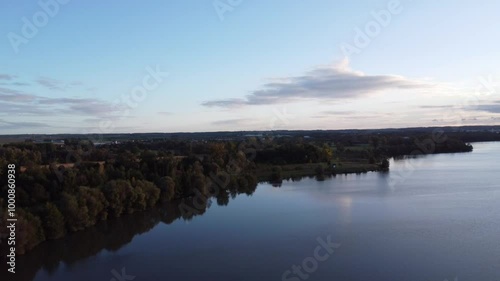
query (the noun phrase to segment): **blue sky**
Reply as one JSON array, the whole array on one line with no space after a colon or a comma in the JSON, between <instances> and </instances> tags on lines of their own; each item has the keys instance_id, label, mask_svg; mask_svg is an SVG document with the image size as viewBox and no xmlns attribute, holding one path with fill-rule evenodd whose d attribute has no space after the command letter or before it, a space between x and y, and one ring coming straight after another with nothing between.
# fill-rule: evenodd
<instances>
[{"instance_id":1,"label":"blue sky","mask_svg":"<svg viewBox=\"0 0 500 281\"><path fill-rule=\"evenodd\" d=\"M365 0L353 1L313 0L309 1L261 0L95 1L56 0L24 1L3 1L0 5L0 87L0 134L34 133L147 132L366 128L490 124L500 124L499 51L500 1Z\"/></svg>"}]
</instances>

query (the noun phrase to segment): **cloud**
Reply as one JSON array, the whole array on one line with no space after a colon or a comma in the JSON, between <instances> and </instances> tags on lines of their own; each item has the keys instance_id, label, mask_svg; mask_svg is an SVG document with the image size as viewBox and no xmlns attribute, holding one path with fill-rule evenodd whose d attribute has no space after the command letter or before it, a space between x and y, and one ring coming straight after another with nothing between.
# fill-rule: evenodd
<instances>
[{"instance_id":1,"label":"cloud","mask_svg":"<svg viewBox=\"0 0 500 281\"><path fill-rule=\"evenodd\" d=\"M174 113L170 112L162 111L163 112L158 112L158 114L166 116L169 116L173 114Z\"/></svg>"},{"instance_id":2,"label":"cloud","mask_svg":"<svg viewBox=\"0 0 500 281\"><path fill-rule=\"evenodd\" d=\"M247 124L250 120L248 119L241 118L237 119L221 120L212 122L213 125L220 126L236 126L247 125Z\"/></svg>"},{"instance_id":3,"label":"cloud","mask_svg":"<svg viewBox=\"0 0 500 281\"><path fill-rule=\"evenodd\" d=\"M27 102L32 101L36 99L35 95L28 94L21 91L11 89L7 88L0 88L0 101L17 102Z\"/></svg>"},{"instance_id":4,"label":"cloud","mask_svg":"<svg viewBox=\"0 0 500 281\"><path fill-rule=\"evenodd\" d=\"M16 78L18 76L6 74L0 74L0 80L12 80Z\"/></svg>"},{"instance_id":5,"label":"cloud","mask_svg":"<svg viewBox=\"0 0 500 281\"><path fill-rule=\"evenodd\" d=\"M467 110L472 111L479 111L491 113L500 113L500 101L497 101L491 104L485 104L473 106L466 108Z\"/></svg>"},{"instance_id":6,"label":"cloud","mask_svg":"<svg viewBox=\"0 0 500 281\"><path fill-rule=\"evenodd\" d=\"M0 82L1 80L0 85L20 86L24 86L29 85L28 83L20 82L10 82L10 81L15 79L19 76L7 74L0 74ZM8 81L9 82L4 82L4 81Z\"/></svg>"},{"instance_id":7,"label":"cloud","mask_svg":"<svg viewBox=\"0 0 500 281\"><path fill-rule=\"evenodd\" d=\"M324 111L319 114L328 115L353 115L357 113L357 111L345 110L331 110L327 111Z\"/></svg>"},{"instance_id":8,"label":"cloud","mask_svg":"<svg viewBox=\"0 0 500 281\"><path fill-rule=\"evenodd\" d=\"M35 122L13 122L7 121L0 119L0 129L14 129L35 128L50 127L52 126L43 123Z\"/></svg>"},{"instance_id":9,"label":"cloud","mask_svg":"<svg viewBox=\"0 0 500 281\"><path fill-rule=\"evenodd\" d=\"M45 109L47 108L42 108L35 106L31 104L18 104L0 101L0 113L1 115L12 116L12 115L17 116L29 115L38 116L48 116L53 115L56 113L53 111Z\"/></svg>"},{"instance_id":10,"label":"cloud","mask_svg":"<svg viewBox=\"0 0 500 281\"><path fill-rule=\"evenodd\" d=\"M46 77L41 77L35 80L38 84L47 88L50 90L64 91L68 89L68 88L85 86L84 85L84 83L80 81L66 82Z\"/></svg>"},{"instance_id":11,"label":"cloud","mask_svg":"<svg viewBox=\"0 0 500 281\"><path fill-rule=\"evenodd\" d=\"M95 98L63 97L48 97L32 94L25 91L18 90L8 86L13 86L30 85L26 83L14 82L2 82L0 85L7 85L0 88L0 116L13 115L28 116L26 115L41 116L68 115L73 116L82 115L91 116L95 118L111 117L116 116L118 112L124 109L124 104L116 104ZM41 77L35 80L35 83L51 90L55 90L64 91L71 88L78 87L85 87L84 83L79 81L67 82L45 77ZM0 74L0 80L10 80L18 77L12 75Z\"/></svg>"},{"instance_id":12,"label":"cloud","mask_svg":"<svg viewBox=\"0 0 500 281\"><path fill-rule=\"evenodd\" d=\"M88 115L95 115L99 116L110 115L121 109L116 106L114 106L108 102L92 98L47 98L43 97L37 102L41 105L51 105L61 107L60 112L65 113L76 115L74 114L78 113Z\"/></svg>"},{"instance_id":13,"label":"cloud","mask_svg":"<svg viewBox=\"0 0 500 281\"><path fill-rule=\"evenodd\" d=\"M29 83L21 82L12 82L14 83L10 83L9 85L18 86L26 86L30 85Z\"/></svg>"},{"instance_id":14,"label":"cloud","mask_svg":"<svg viewBox=\"0 0 500 281\"><path fill-rule=\"evenodd\" d=\"M35 115L48 116L56 114L79 115L89 115L97 117L108 117L113 115L123 109L123 105L115 105L109 102L93 98L57 98L45 97L26 93L18 90L0 87L0 114L5 115Z\"/></svg>"},{"instance_id":15,"label":"cloud","mask_svg":"<svg viewBox=\"0 0 500 281\"><path fill-rule=\"evenodd\" d=\"M371 94L387 90L398 89L416 89L431 88L435 86L425 82L409 79L401 76L393 75L368 75L358 71L351 70L348 65L348 61L346 60L339 64L318 67L300 76L288 77L281 78L263 85L262 89L255 91L243 98L237 98L214 100L203 102L202 105L209 107L233 107L253 105L265 105L281 103L287 103L306 100L330 100L349 99L361 97Z\"/></svg>"},{"instance_id":16,"label":"cloud","mask_svg":"<svg viewBox=\"0 0 500 281\"><path fill-rule=\"evenodd\" d=\"M347 110L327 110L329 111L324 111L320 112L316 115L312 116L312 118L317 118L319 119L324 118L328 118L333 116L337 117L346 116L350 116L354 115L358 113L357 111Z\"/></svg>"},{"instance_id":17,"label":"cloud","mask_svg":"<svg viewBox=\"0 0 500 281\"><path fill-rule=\"evenodd\" d=\"M424 109L447 109L454 108L454 106L452 105L426 105L422 106L419 106L419 108Z\"/></svg>"},{"instance_id":18,"label":"cloud","mask_svg":"<svg viewBox=\"0 0 500 281\"><path fill-rule=\"evenodd\" d=\"M45 77L41 77L35 81L37 82L37 83L51 90L64 90L63 86L63 82L53 79Z\"/></svg>"},{"instance_id":19,"label":"cloud","mask_svg":"<svg viewBox=\"0 0 500 281\"><path fill-rule=\"evenodd\" d=\"M7 131L17 131L24 132L29 131L44 131L51 128L59 128L75 129L75 127L64 127L57 123L69 118L67 122L72 123L76 122L95 123L99 124L102 121L114 121L123 118L130 118L129 109L123 101L117 100L112 102L96 98L92 98L73 96L46 96L30 93L31 87L21 88L15 88L26 83L17 83L17 81L0 80L0 119L0 130ZM35 86L41 85L46 88L65 92L76 88L85 89L88 87L81 82L76 81L72 82L64 82L57 80L43 77L33 81ZM48 117L50 124L57 124L56 127L41 123L39 121L41 117Z\"/></svg>"},{"instance_id":20,"label":"cloud","mask_svg":"<svg viewBox=\"0 0 500 281\"><path fill-rule=\"evenodd\" d=\"M15 75L5 74L1 74L0 72L0 85L13 86L25 86L30 85L29 83L21 82L13 82L11 81L17 78L17 76Z\"/></svg>"},{"instance_id":21,"label":"cloud","mask_svg":"<svg viewBox=\"0 0 500 281\"><path fill-rule=\"evenodd\" d=\"M80 101L76 103L70 103L66 112L69 113L73 112L90 115L94 115L101 116L111 114L117 111L111 104L101 101L93 99L80 99Z\"/></svg>"}]
</instances>

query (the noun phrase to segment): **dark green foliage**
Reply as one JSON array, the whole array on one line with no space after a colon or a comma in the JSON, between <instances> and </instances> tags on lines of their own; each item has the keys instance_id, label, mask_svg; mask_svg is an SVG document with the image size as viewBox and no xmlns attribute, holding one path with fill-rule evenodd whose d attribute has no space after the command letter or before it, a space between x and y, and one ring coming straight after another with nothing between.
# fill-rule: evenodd
<instances>
[{"instance_id":1,"label":"dark green foliage","mask_svg":"<svg viewBox=\"0 0 500 281\"><path fill-rule=\"evenodd\" d=\"M147 181L135 181L133 183L134 191L137 195L134 197L135 201L134 207L134 211L139 210L145 210L150 208L154 206L158 202L160 195L160 190L154 183Z\"/></svg>"},{"instance_id":2,"label":"dark green foliage","mask_svg":"<svg viewBox=\"0 0 500 281\"><path fill-rule=\"evenodd\" d=\"M388 159L383 159L381 165L380 165L383 170L388 170L389 168L389 166L390 164Z\"/></svg>"},{"instance_id":3,"label":"dark green foliage","mask_svg":"<svg viewBox=\"0 0 500 281\"><path fill-rule=\"evenodd\" d=\"M313 144L305 144L288 142L281 145L273 146L258 151L255 161L258 163L269 163L282 165L287 164L314 163L324 161L328 161L332 156L331 150L327 147L319 147Z\"/></svg>"},{"instance_id":4,"label":"dark green foliage","mask_svg":"<svg viewBox=\"0 0 500 281\"><path fill-rule=\"evenodd\" d=\"M117 145L94 146L91 142L75 138L66 140L64 147L51 144L19 143L0 145L0 167L6 167L7 163L16 163L18 170L16 181L16 206L19 210L18 231L19 253L23 253L46 239L58 239L66 233L81 230L106 219L150 209L160 202L167 203L161 206L167 208L180 199L188 199L188 213L175 208L175 217L191 218L204 212L209 200L214 197L219 205L225 205L238 194L244 193L250 195L254 192L257 184L258 169L262 164L267 170L266 179L278 184L286 177L290 177L290 170L275 165L298 164L312 169L295 168L297 172L309 172L321 179L331 171L332 164L336 163L338 169L342 169L342 163L350 162L352 166L361 163L385 170L389 169L387 158L416 153L422 154L471 151L472 147L463 140L479 140L483 137L498 138L498 134L485 133L477 138L468 134L451 132L444 138L434 138L420 131L409 131L403 135L389 131L384 133L337 133L317 131L311 132L312 138L303 138L303 132L286 132L295 136L271 138L247 138L243 141L227 140L185 140L173 138L167 139L160 138L141 141L127 141ZM0 169L0 207L5 209L7 194L6 169ZM200 204L192 205L193 197L201 198ZM237 133L233 138L242 138ZM23 172L18 171L23 166Z\"/></svg>"},{"instance_id":5,"label":"dark green foliage","mask_svg":"<svg viewBox=\"0 0 500 281\"><path fill-rule=\"evenodd\" d=\"M43 215L42 219L44 232L47 239L57 239L62 237L65 233L65 226L64 217L55 204L47 202L43 211Z\"/></svg>"},{"instance_id":6,"label":"dark green foliage","mask_svg":"<svg viewBox=\"0 0 500 281\"><path fill-rule=\"evenodd\" d=\"M76 231L84 229L92 224L91 220L89 216L89 210L85 203L84 199L68 193L64 192L61 197L60 204L60 211L64 214L65 218L65 222L66 226L69 231Z\"/></svg>"},{"instance_id":7,"label":"dark green foliage","mask_svg":"<svg viewBox=\"0 0 500 281\"><path fill-rule=\"evenodd\" d=\"M112 180L105 184L103 188L103 192L108 202L109 206L110 215L117 217L121 216L127 209L131 209L133 205L131 201L130 201L133 197L134 191L129 181L125 180Z\"/></svg>"},{"instance_id":8,"label":"dark green foliage","mask_svg":"<svg viewBox=\"0 0 500 281\"><path fill-rule=\"evenodd\" d=\"M283 180L282 177L282 171L281 167L277 166L279 167L273 167L271 177L270 181L271 180L273 182L281 182Z\"/></svg>"},{"instance_id":9,"label":"dark green foliage","mask_svg":"<svg viewBox=\"0 0 500 281\"><path fill-rule=\"evenodd\" d=\"M175 182L172 178L167 176L168 177L163 177L159 179L158 184L158 186L161 192L160 195L160 201L162 202L166 202L170 201L174 198L175 194Z\"/></svg>"},{"instance_id":10,"label":"dark green foliage","mask_svg":"<svg viewBox=\"0 0 500 281\"><path fill-rule=\"evenodd\" d=\"M318 165L315 170L317 176L324 176L325 172L325 170L323 166L319 165Z\"/></svg>"},{"instance_id":11,"label":"dark green foliage","mask_svg":"<svg viewBox=\"0 0 500 281\"><path fill-rule=\"evenodd\" d=\"M22 209L18 209L17 212L16 235L16 250L18 254L22 254L31 249L37 245L41 242L45 240L45 237L40 218Z\"/></svg>"},{"instance_id":12,"label":"dark green foliage","mask_svg":"<svg viewBox=\"0 0 500 281\"><path fill-rule=\"evenodd\" d=\"M108 214L107 210L108 202L105 197L101 190L96 188L82 187L78 187L78 195L81 199L86 207L88 212L88 216L90 221L90 225L94 224L98 221L107 219Z\"/></svg>"}]
</instances>

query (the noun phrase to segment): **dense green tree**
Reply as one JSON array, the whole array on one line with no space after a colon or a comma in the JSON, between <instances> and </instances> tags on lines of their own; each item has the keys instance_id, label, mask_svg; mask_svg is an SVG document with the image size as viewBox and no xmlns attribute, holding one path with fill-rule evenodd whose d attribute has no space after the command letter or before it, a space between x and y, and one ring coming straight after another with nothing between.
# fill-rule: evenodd
<instances>
[{"instance_id":1,"label":"dense green tree","mask_svg":"<svg viewBox=\"0 0 500 281\"><path fill-rule=\"evenodd\" d=\"M127 210L127 204L131 204L130 199L132 199L134 191L129 181L127 180L112 180L105 184L102 191L109 204L110 216L118 217Z\"/></svg>"},{"instance_id":2,"label":"dense green tree","mask_svg":"<svg viewBox=\"0 0 500 281\"><path fill-rule=\"evenodd\" d=\"M142 210L144 210L148 208L151 208L156 205L160 197L160 190L154 183L147 181L143 180L145 181L135 181L134 186L135 190L143 194L144 198L140 201L144 200L144 204L141 203Z\"/></svg>"},{"instance_id":3,"label":"dense green tree","mask_svg":"<svg viewBox=\"0 0 500 281\"><path fill-rule=\"evenodd\" d=\"M190 175L189 175L192 188L193 192L195 188L197 190L202 194L206 194L208 193L206 180L204 173L203 175L203 168L199 162L195 162L193 166L190 170Z\"/></svg>"},{"instance_id":4,"label":"dense green tree","mask_svg":"<svg viewBox=\"0 0 500 281\"><path fill-rule=\"evenodd\" d=\"M18 209L17 212L16 235L16 250L18 254L23 254L37 245L41 242L45 240L45 236L40 218L23 209Z\"/></svg>"},{"instance_id":5,"label":"dense green tree","mask_svg":"<svg viewBox=\"0 0 500 281\"><path fill-rule=\"evenodd\" d=\"M167 176L168 177L163 177L159 179L158 184L158 186L161 192L160 195L160 201L162 202L166 202L171 200L174 198L176 191L175 186L175 182L172 178Z\"/></svg>"},{"instance_id":6,"label":"dense green tree","mask_svg":"<svg viewBox=\"0 0 500 281\"><path fill-rule=\"evenodd\" d=\"M30 196L31 202L31 206L35 205L38 203L43 203L49 200L50 195L49 194L43 185L39 183L34 183L30 189L31 190L28 190Z\"/></svg>"},{"instance_id":7,"label":"dense green tree","mask_svg":"<svg viewBox=\"0 0 500 281\"><path fill-rule=\"evenodd\" d=\"M47 239L57 239L62 237L65 233L65 226L64 217L55 204L47 202L43 211L43 215L42 219L44 232Z\"/></svg>"},{"instance_id":8,"label":"dense green tree","mask_svg":"<svg viewBox=\"0 0 500 281\"><path fill-rule=\"evenodd\" d=\"M270 179L273 182L281 182L283 180L282 175L282 171L281 167L277 166L272 168L272 173Z\"/></svg>"},{"instance_id":9,"label":"dense green tree","mask_svg":"<svg viewBox=\"0 0 500 281\"><path fill-rule=\"evenodd\" d=\"M78 198L74 195L64 192L63 192L61 196L60 203L60 211L64 214L65 218L65 223L68 230L73 232L81 230L93 224L89 216L89 210L84 201L83 198Z\"/></svg>"},{"instance_id":10,"label":"dense green tree","mask_svg":"<svg viewBox=\"0 0 500 281\"><path fill-rule=\"evenodd\" d=\"M96 188L91 188L82 186L78 188L78 195L80 199L83 203L88 211L89 223L90 225L94 225L98 221L107 219L108 213L107 211L108 203L103 193L100 189Z\"/></svg>"}]
</instances>

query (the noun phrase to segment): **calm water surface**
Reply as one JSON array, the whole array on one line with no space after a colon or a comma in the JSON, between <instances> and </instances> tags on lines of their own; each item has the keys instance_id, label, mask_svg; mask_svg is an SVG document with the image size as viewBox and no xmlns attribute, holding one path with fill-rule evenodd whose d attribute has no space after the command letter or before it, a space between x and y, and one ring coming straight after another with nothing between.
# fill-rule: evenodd
<instances>
[{"instance_id":1,"label":"calm water surface","mask_svg":"<svg viewBox=\"0 0 500 281\"><path fill-rule=\"evenodd\" d=\"M51 280L111 280L120 281L113 274L125 270L128 280L166 280L282 280L283 273L294 265L301 265L305 258L311 257L319 243L316 239L329 239L341 245L326 260L318 263L316 269L307 274L307 280L415 280L424 281L461 280L500 280L500 143L475 143L473 153L435 155L391 162L391 173L371 173L359 175L343 175L320 182L313 179L304 179L298 182L286 182L279 188L266 184L260 184L253 196L240 195L230 201L227 206L218 206L215 201L204 214L187 222L172 215L176 210L166 210L137 214L110 222L60 241L45 243L20 261L18 270L24 269L23 279L40 281ZM292 272L287 280L304 280Z\"/></svg>"}]
</instances>

